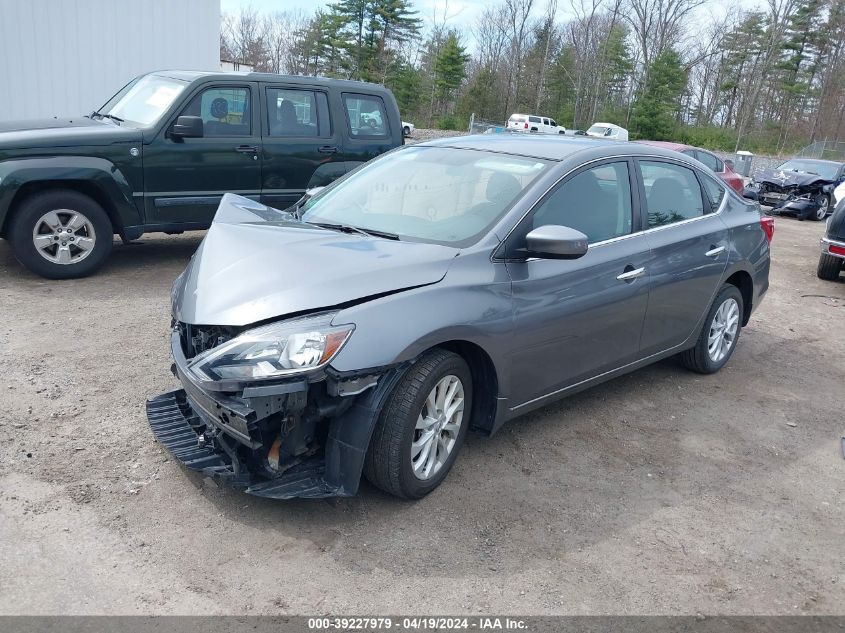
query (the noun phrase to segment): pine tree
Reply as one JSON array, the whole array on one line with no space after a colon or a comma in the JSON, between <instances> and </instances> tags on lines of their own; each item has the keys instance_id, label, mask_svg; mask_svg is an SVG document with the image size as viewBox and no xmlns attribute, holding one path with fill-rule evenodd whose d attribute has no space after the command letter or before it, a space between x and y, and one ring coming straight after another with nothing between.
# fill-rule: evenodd
<instances>
[{"instance_id":1,"label":"pine tree","mask_svg":"<svg viewBox=\"0 0 845 633\"><path fill-rule=\"evenodd\" d=\"M650 65L645 86L633 105L632 126L636 137L657 140L671 140L680 108L680 100L685 90L687 78L679 53L671 49L667 49L655 58Z\"/></svg>"}]
</instances>

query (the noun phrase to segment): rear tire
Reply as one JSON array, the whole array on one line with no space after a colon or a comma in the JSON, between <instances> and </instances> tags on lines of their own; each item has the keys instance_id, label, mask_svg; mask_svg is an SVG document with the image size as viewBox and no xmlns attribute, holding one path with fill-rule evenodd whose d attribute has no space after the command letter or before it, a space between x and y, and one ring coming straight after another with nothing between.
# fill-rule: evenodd
<instances>
[{"instance_id":1,"label":"rear tire","mask_svg":"<svg viewBox=\"0 0 845 633\"><path fill-rule=\"evenodd\" d=\"M840 271L843 266L843 260L834 256L821 252L817 269L817 276L821 279L830 281L834 281L838 279Z\"/></svg>"},{"instance_id":2,"label":"rear tire","mask_svg":"<svg viewBox=\"0 0 845 633\"><path fill-rule=\"evenodd\" d=\"M715 373L725 365L736 348L741 332L744 307L742 295L736 286L726 283L722 287L713 302L705 320L701 333L694 347L680 354L681 361L690 370L703 374ZM731 330L735 322L735 330ZM730 343L725 347L726 342Z\"/></svg>"},{"instance_id":3,"label":"rear tire","mask_svg":"<svg viewBox=\"0 0 845 633\"><path fill-rule=\"evenodd\" d=\"M411 133L410 129L408 126L404 126L406 127L403 127L403 135L406 137L410 137Z\"/></svg>"},{"instance_id":4,"label":"rear tire","mask_svg":"<svg viewBox=\"0 0 845 633\"><path fill-rule=\"evenodd\" d=\"M388 493L407 499L420 498L432 491L444 480L456 459L469 427L472 402L472 382L470 370L465 361L458 355L441 349L433 349L423 354L398 383L388 398L374 429L364 464L364 474L371 483ZM450 406L441 406L441 416L433 415L438 406L450 404L459 408L449 417ZM459 388L464 393L460 403L457 397ZM431 469L425 471L431 454ZM432 439L426 453L427 437ZM443 393L442 401L437 395Z\"/></svg>"},{"instance_id":5,"label":"rear tire","mask_svg":"<svg viewBox=\"0 0 845 633\"><path fill-rule=\"evenodd\" d=\"M66 279L83 277L91 274L101 266L111 251L113 243L113 229L109 217L100 205L88 196L72 190L53 190L28 197L14 210L8 234L8 240L17 259L27 268L38 275L51 279Z\"/></svg>"}]
</instances>

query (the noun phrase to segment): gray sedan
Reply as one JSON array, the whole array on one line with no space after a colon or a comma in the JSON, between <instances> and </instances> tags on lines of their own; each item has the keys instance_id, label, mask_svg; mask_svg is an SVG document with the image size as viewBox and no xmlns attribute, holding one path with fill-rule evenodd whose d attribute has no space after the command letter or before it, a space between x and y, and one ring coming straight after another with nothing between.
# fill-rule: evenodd
<instances>
[{"instance_id":1,"label":"gray sedan","mask_svg":"<svg viewBox=\"0 0 845 633\"><path fill-rule=\"evenodd\" d=\"M260 496L283 498L356 494L362 474L377 487L401 497L418 499L445 479L470 428L487 435L528 411L674 354L693 372L716 373L735 351L741 331L767 291L772 218L761 217L758 205L740 198L700 163L675 152L636 144L596 140L486 135L441 140L400 148L367 164L285 212L227 194L204 241L172 289L174 371L184 388L148 400L148 419L157 438L188 466Z\"/></svg>"}]
</instances>

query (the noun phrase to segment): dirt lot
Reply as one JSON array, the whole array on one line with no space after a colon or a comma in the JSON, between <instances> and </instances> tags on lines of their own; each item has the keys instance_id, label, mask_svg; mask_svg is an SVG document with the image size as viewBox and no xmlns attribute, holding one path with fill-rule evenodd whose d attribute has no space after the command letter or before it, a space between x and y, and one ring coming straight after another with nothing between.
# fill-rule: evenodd
<instances>
[{"instance_id":1,"label":"dirt lot","mask_svg":"<svg viewBox=\"0 0 845 633\"><path fill-rule=\"evenodd\" d=\"M665 361L512 422L493 438L470 437L452 474L440 489L420 502L399 502L367 486L353 499L283 502L263 500L212 485L179 467L152 438L143 413L144 399L176 386L168 370L169 287L201 238L152 236L130 247L117 246L108 266L94 278L60 283L38 279L18 266L4 241L0 249L0 613L290 613L505 612L525 614L845 613L845 572L841 563L845 524L842 396L845 383L845 282L822 282L814 276L822 224L778 219L769 296L743 333L736 355L720 374L701 378Z\"/></svg>"}]
</instances>

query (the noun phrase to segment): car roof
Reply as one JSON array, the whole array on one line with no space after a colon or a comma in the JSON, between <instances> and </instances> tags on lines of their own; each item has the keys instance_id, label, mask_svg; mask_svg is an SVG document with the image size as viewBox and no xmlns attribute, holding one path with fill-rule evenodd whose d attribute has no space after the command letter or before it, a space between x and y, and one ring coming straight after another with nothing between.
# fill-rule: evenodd
<instances>
[{"instance_id":1,"label":"car roof","mask_svg":"<svg viewBox=\"0 0 845 633\"><path fill-rule=\"evenodd\" d=\"M351 89L360 89L362 85L366 85L369 90L385 92L386 88L382 84L312 76L298 76L259 72L237 71L200 71L178 70L159 70L149 74L187 81L192 81L202 78L207 78L213 80L229 80L236 79L250 81L276 82L281 81L287 83L312 85L316 84Z\"/></svg>"},{"instance_id":2,"label":"car roof","mask_svg":"<svg viewBox=\"0 0 845 633\"><path fill-rule=\"evenodd\" d=\"M684 149L699 149L692 146L680 143L665 141L641 140L634 141L635 142L656 147L660 147L675 151L680 151Z\"/></svg>"},{"instance_id":3,"label":"car roof","mask_svg":"<svg viewBox=\"0 0 845 633\"><path fill-rule=\"evenodd\" d=\"M417 144L410 147L450 147L462 149L470 149L511 154L556 161L564 160L580 152L594 151L593 153L612 155L654 155L677 158L677 153L658 147L649 147L639 143L581 136L541 135L515 134L502 133L451 137L436 139ZM597 152L594 150L606 150Z\"/></svg>"},{"instance_id":4,"label":"car roof","mask_svg":"<svg viewBox=\"0 0 845 633\"><path fill-rule=\"evenodd\" d=\"M612 123L604 122L594 122L591 127L594 126L600 126L604 127L624 129L620 126Z\"/></svg>"}]
</instances>

